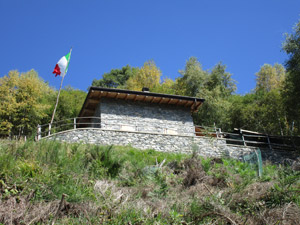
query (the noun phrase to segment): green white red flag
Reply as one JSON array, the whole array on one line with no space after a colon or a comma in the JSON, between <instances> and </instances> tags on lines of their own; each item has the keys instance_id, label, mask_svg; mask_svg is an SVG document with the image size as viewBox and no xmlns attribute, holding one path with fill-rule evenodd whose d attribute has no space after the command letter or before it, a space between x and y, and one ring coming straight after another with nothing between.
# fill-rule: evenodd
<instances>
[{"instance_id":1,"label":"green white red flag","mask_svg":"<svg viewBox=\"0 0 300 225\"><path fill-rule=\"evenodd\" d=\"M53 74L56 74L55 77L59 75L63 77L66 75L68 68L70 60L72 49L71 49L69 53L61 58L56 65L54 69Z\"/></svg>"}]
</instances>

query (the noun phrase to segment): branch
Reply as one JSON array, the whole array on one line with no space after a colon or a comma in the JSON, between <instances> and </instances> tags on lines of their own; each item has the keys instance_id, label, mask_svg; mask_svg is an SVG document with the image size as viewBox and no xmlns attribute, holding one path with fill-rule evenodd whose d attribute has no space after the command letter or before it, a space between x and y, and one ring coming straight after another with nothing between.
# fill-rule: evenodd
<instances>
[{"instance_id":1,"label":"branch","mask_svg":"<svg viewBox=\"0 0 300 225\"><path fill-rule=\"evenodd\" d=\"M66 194L62 194L62 196L61 200L59 204L59 206L53 219L51 225L54 225L57 217L58 217L59 212L61 209L63 205L65 196L66 196Z\"/></svg>"}]
</instances>

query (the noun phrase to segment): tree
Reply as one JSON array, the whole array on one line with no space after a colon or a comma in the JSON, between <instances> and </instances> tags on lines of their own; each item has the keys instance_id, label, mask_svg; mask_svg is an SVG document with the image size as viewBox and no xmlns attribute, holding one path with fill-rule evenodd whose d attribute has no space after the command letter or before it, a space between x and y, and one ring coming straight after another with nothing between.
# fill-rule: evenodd
<instances>
[{"instance_id":1,"label":"tree","mask_svg":"<svg viewBox=\"0 0 300 225\"><path fill-rule=\"evenodd\" d=\"M194 120L195 124L203 125L208 126L213 126L213 124L226 129L230 127L230 121L228 118L228 112L230 108L231 104L228 100L228 97L234 92L236 88L235 81L231 77L232 75L226 71L226 66L220 63L217 64L211 71L211 72L203 70L201 65L195 57L191 57L187 62L184 70L180 71L182 76L176 80L176 93L186 95L198 97L203 98L206 100L200 108L198 112L193 115Z\"/></svg>"},{"instance_id":2,"label":"tree","mask_svg":"<svg viewBox=\"0 0 300 225\"><path fill-rule=\"evenodd\" d=\"M282 89L286 74L284 67L280 64L270 65L265 63L256 74L256 86L254 92L241 96L233 96L229 99L232 104L229 111L228 110L232 128L240 128L252 130L264 133L280 135L288 134L288 128L286 124L287 119L282 97Z\"/></svg>"},{"instance_id":3,"label":"tree","mask_svg":"<svg viewBox=\"0 0 300 225\"><path fill-rule=\"evenodd\" d=\"M231 77L232 75L226 71L226 66L220 63L217 64L211 71L211 72L203 70L201 65L199 61L195 57L191 57L187 62L184 70L178 71L183 77L178 78L176 82L178 86L177 90L182 93L183 89L185 95L201 97L214 96L218 95L218 97L227 97L231 95L236 89L235 81Z\"/></svg>"},{"instance_id":4,"label":"tree","mask_svg":"<svg viewBox=\"0 0 300 225\"><path fill-rule=\"evenodd\" d=\"M175 91L176 85L176 84L172 79L166 78L163 82L158 85L157 84L154 88L153 87L151 91L158 93L169 94L176 94L176 89Z\"/></svg>"},{"instance_id":5,"label":"tree","mask_svg":"<svg viewBox=\"0 0 300 225\"><path fill-rule=\"evenodd\" d=\"M148 61L144 63L144 64L136 73L127 80L126 84L126 88L130 90L141 91L143 87L147 87L148 88L152 91L155 87L160 85L160 81L161 73L160 69L155 65L154 61Z\"/></svg>"},{"instance_id":6,"label":"tree","mask_svg":"<svg viewBox=\"0 0 300 225\"><path fill-rule=\"evenodd\" d=\"M254 93L250 93L243 96L237 95L230 97L231 106L228 112L228 116L230 119L231 123L230 127L235 128L240 128L257 131L259 132L277 135L288 135L288 130L286 124L286 120L284 106L282 103L282 98L280 92L276 89L264 93L260 92Z\"/></svg>"},{"instance_id":7,"label":"tree","mask_svg":"<svg viewBox=\"0 0 300 225\"><path fill-rule=\"evenodd\" d=\"M299 102L300 96L300 59L300 20L294 28L294 33L286 35L286 39L282 49L288 54L288 59L285 64L287 71L287 75L284 86L283 95L289 122L292 131L295 132L297 129L300 133L300 100ZM293 128L296 127L296 130Z\"/></svg>"},{"instance_id":8,"label":"tree","mask_svg":"<svg viewBox=\"0 0 300 225\"><path fill-rule=\"evenodd\" d=\"M195 125L196 124L211 127L215 125L220 128L227 130L231 129L231 122L229 117L228 117L231 105L231 101L230 103L227 98L216 97L212 96L206 96L205 101L201 107L200 107L198 112L193 115Z\"/></svg>"},{"instance_id":9,"label":"tree","mask_svg":"<svg viewBox=\"0 0 300 225\"><path fill-rule=\"evenodd\" d=\"M0 131L2 135L25 135L30 134L32 130L36 129L36 125L46 116L46 112L50 107L50 105L46 98L53 94L53 90L39 77L36 71L32 70L21 74L17 71L10 71L7 76L0 78L0 97L1 101L0 110Z\"/></svg>"},{"instance_id":10,"label":"tree","mask_svg":"<svg viewBox=\"0 0 300 225\"><path fill-rule=\"evenodd\" d=\"M178 77L177 82L178 87L177 89L179 93L177 94L182 94L190 96L196 96L203 95L205 91L205 87L209 76L208 72L203 70L201 65L199 61L198 61L196 57L190 57L186 63L185 68L184 70L180 70L179 73L183 76L179 78Z\"/></svg>"},{"instance_id":11,"label":"tree","mask_svg":"<svg viewBox=\"0 0 300 225\"><path fill-rule=\"evenodd\" d=\"M13 117L15 114L17 110L17 101L15 95L15 88L17 87L18 83L19 73L16 71L10 71L7 76L2 77L4 78L0 78L0 98L1 102L0 109L0 135L9 135L13 127Z\"/></svg>"},{"instance_id":12,"label":"tree","mask_svg":"<svg viewBox=\"0 0 300 225\"><path fill-rule=\"evenodd\" d=\"M61 92L59 101L55 118L56 121L61 120L73 118L78 116L87 94L83 91L76 89L75 89L70 86L66 86ZM54 103L52 108L51 106L51 113L52 113L54 105ZM55 102L55 98L53 98L52 102ZM50 122L48 120L46 123Z\"/></svg>"},{"instance_id":13,"label":"tree","mask_svg":"<svg viewBox=\"0 0 300 225\"><path fill-rule=\"evenodd\" d=\"M104 73L101 80L100 78L99 80L94 79L92 83L92 86L100 87L117 88L123 87L129 78L136 74L138 70L138 68L133 68L128 65L124 67L123 67L120 69L113 69L108 73Z\"/></svg>"},{"instance_id":14,"label":"tree","mask_svg":"<svg viewBox=\"0 0 300 225\"><path fill-rule=\"evenodd\" d=\"M223 63L218 63L212 70L210 74L209 75L207 83L207 90L211 92L215 97L216 93L220 98L229 97L236 89L236 81L231 78L232 74L226 72L226 65L221 64Z\"/></svg>"},{"instance_id":15,"label":"tree","mask_svg":"<svg viewBox=\"0 0 300 225\"><path fill-rule=\"evenodd\" d=\"M265 64L263 65L258 73L256 73L256 92L261 91L265 92L269 92L274 89L281 89L286 76L285 68L280 64L276 64L273 66L269 64Z\"/></svg>"}]
</instances>

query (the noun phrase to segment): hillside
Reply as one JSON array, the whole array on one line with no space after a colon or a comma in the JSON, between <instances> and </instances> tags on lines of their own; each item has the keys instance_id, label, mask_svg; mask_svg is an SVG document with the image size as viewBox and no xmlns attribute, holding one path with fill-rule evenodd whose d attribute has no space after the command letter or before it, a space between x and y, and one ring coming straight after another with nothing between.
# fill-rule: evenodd
<instances>
[{"instance_id":1,"label":"hillside","mask_svg":"<svg viewBox=\"0 0 300 225\"><path fill-rule=\"evenodd\" d=\"M129 147L103 146L76 144L68 144L56 142L20 142L0 141L0 223L7 224L181 224L299 224L300 218L300 172L288 167L265 163L263 176L258 179L256 169L251 165L227 158L220 159L200 158L197 154L189 155L163 153L150 150L143 151Z\"/></svg>"}]
</instances>

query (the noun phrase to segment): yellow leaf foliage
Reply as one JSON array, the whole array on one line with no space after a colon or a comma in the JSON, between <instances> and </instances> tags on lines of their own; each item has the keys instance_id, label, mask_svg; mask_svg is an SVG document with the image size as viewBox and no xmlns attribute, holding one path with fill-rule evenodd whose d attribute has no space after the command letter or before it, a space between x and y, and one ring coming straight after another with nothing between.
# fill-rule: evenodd
<instances>
[{"instance_id":1,"label":"yellow leaf foliage","mask_svg":"<svg viewBox=\"0 0 300 225\"><path fill-rule=\"evenodd\" d=\"M36 71L32 70L21 74L17 71L11 71L5 76L0 79L0 99L2 104L0 106L0 134L4 135L8 135L13 132L15 134L25 134L35 128L35 127L45 115L45 111L50 107L49 103L44 99L54 92L44 81L40 79Z\"/></svg>"},{"instance_id":2,"label":"yellow leaf foliage","mask_svg":"<svg viewBox=\"0 0 300 225\"><path fill-rule=\"evenodd\" d=\"M262 90L266 92L269 92L274 89L280 88L283 84L283 82L286 76L286 74L285 70L283 66L279 64L275 64L274 66L268 64L264 64L258 73L256 73L256 91Z\"/></svg>"},{"instance_id":3,"label":"yellow leaf foliage","mask_svg":"<svg viewBox=\"0 0 300 225\"><path fill-rule=\"evenodd\" d=\"M167 78L165 78L163 82L161 84L157 85L154 88L153 87L151 91L158 93L170 94L174 94L176 93L175 86L176 83L171 79Z\"/></svg>"},{"instance_id":4,"label":"yellow leaf foliage","mask_svg":"<svg viewBox=\"0 0 300 225\"><path fill-rule=\"evenodd\" d=\"M159 85L161 74L161 73L160 69L156 67L154 61L148 61L144 63L144 64L135 75L129 78L126 83L126 87L130 90L141 91L143 87L147 87L151 90L155 87Z\"/></svg>"}]
</instances>

